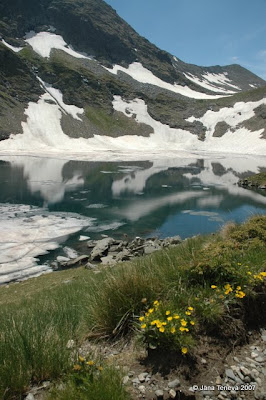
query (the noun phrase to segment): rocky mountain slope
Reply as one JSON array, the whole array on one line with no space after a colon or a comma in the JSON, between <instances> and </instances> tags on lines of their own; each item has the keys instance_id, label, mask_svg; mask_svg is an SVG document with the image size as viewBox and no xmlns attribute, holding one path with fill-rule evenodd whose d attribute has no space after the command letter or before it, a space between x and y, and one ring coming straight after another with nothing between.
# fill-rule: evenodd
<instances>
[{"instance_id":1,"label":"rocky mountain slope","mask_svg":"<svg viewBox=\"0 0 266 400\"><path fill-rule=\"evenodd\" d=\"M103 0L2 0L0 6L0 152L40 152L89 153L111 150L115 152L128 151L158 152L172 150L196 150L266 154L266 82L239 65L204 67L187 64L171 54L161 50L139 35L108 5Z\"/></svg>"}]
</instances>

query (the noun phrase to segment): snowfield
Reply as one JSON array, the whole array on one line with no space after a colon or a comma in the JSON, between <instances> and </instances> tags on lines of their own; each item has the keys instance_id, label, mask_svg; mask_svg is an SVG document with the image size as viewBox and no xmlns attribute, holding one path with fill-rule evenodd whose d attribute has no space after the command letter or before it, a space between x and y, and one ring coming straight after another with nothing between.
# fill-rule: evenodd
<instances>
[{"instance_id":1,"label":"snowfield","mask_svg":"<svg viewBox=\"0 0 266 400\"><path fill-rule=\"evenodd\" d=\"M132 160L147 159L147 156L157 158L163 154L167 159L183 152L210 152L266 155L266 141L260 137L264 129L252 132L244 128L237 128L238 124L254 116L254 109L262 104L266 104L266 98L256 102L240 102L231 107L225 107L216 112L209 110L200 118L190 117L187 121L192 122L196 120L202 122L207 129L205 141L199 141L197 136L186 130L171 128L152 118L148 113L146 103L141 99L135 99L131 101L125 101L119 96L114 96L113 103L114 110L121 112L129 118L135 118L137 122L146 124L152 127L154 132L148 137L132 135L126 135L114 138L107 136L96 135L92 138L71 138L64 133L61 126L62 113L67 113L79 121L84 110L73 105L64 104L62 93L57 89L40 80L46 91L39 99L37 103L30 102L25 112L26 122L22 122L23 134L11 135L8 139L0 141L0 154L35 154L51 157L58 155L63 158L73 158L100 160L113 160L117 159ZM221 137L212 137L216 124L220 121L224 121L235 130L229 130Z\"/></svg>"},{"instance_id":2,"label":"snowfield","mask_svg":"<svg viewBox=\"0 0 266 400\"><path fill-rule=\"evenodd\" d=\"M123 72L131 76L131 77L139 82L154 85L171 91L177 93L186 97L197 99L212 99L221 97L225 96L217 95L210 95L192 90L187 86L183 86L175 84L171 84L164 81L157 77L149 70L145 68L142 64L138 62L133 62L135 63L130 64L128 68L125 68L119 65L114 65L112 69L108 68L104 68L113 74L117 75L119 71Z\"/></svg>"},{"instance_id":3,"label":"snowfield","mask_svg":"<svg viewBox=\"0 0 266 400\"><path fill-rule=\"evenodd\" d=\"M36 53L45 58L49 58L52 49L59 49L76 58L91 59L91 58L84 54L76 52L69 46L67 44L61 36L53 33L47 32L43 32L35 33L35 31L31 31L26 33L25 40L33 49Z\"/></svg>"},{"instance_id":4,"label":"snowfield","mask_svg":"<svg viewBox=\"0 0 266 400\"><path fill-rule=\"evenodd\" d=\"M190 73L184 73L184 74L186 78L200 86L217 93L233 94L242 89L234 85L230 84L231 81L223 74L211 74L209 73L202 75L202 78L197 77ZM228 88L221 87L215 85L219 85L230 86L230 90L228 90ZM237 90L232 91L232 87Z\"/></svg>"}]
</instances>

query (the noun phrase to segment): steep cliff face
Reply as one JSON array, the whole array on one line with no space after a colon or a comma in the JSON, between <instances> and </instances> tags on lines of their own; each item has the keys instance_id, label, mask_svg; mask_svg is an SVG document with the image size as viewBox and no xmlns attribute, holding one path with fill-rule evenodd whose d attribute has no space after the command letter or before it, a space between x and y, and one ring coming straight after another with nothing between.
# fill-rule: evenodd
<instances>
[{"instance_id":1,"label":"steep cliff face","mask_svg":"<svg viewBox=\"0 0 266 400\"><path fill-rule=\"evenodd\" d=\"M54 136L54 131L60 132L68 138L84 138L90 140L89 148L101 136L112 138L105 148L123 148L129 144L124 141L118 142L125 135L145 137L144 142L139 139L132 147L147 146L155 141L160 148L162 141L170 146L173 142L175 149L230 150L230 140L243 142L243 137L256 142L255 153L261 143L264 152L265 140L263 109L266 102L266 82L239 65L204 67L187 64L168 53L159 49L134 31L111 7L101 0L2 0L0 6L0 34L2 39L0 43L0 128L1 150L11 150L20 146L25 147L22 136L17 144L6 140L11 133L31 133L35 140L34 131L41 136L36 142L50 143L49 135ZM43 133L39 121L43 118L54 119L54 123ZM73 112L74 107L79 108L79 113ZM249 132L255 132L252 138ZM59 138L56 147L60 144Z\"/></svg>"}]
</instances>

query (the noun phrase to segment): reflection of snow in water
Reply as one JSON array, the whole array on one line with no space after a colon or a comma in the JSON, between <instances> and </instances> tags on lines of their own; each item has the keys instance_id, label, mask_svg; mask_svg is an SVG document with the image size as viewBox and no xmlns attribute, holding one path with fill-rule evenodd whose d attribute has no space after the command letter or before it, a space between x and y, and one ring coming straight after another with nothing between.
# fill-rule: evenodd
<instances>
[{"instance_id":1,"label":"reflection of snow in water","mask_svg":"<svg viewBox=\"0 0 266 400\"><path fill-rule=\"evenodd\" d=\"M1 159L8 162L15 167L23 168L23 174L31 193L37 193L39 192L45 203L52 204L62 201L66 192L73 191L79 187L84 185L84 179L79 175L81 175L79 171L74 171L72 177L67 179L63 178L63 169L67 161L65 160L44 158L16 156L2 156Z\"/></svg>"},{"instance_id":2,"label":"reflection of snow in water","mask_svg":"<svg viewBox=\"0 0 266 400\"><path fill-rule=\"evenodd\" d=\"M180 193L176 193L169 195L161 197L161 198L137 200L133 203L119 210L119 214L131 221L136 221L145 216L148 215L156 210L169 205L182 204L186 203L188 200L205 196L206 194L205 192L195 191L188 191Z\"/></svg>"},{"instance_id":3,"label":"reflection of snow in water","mask_svg":"<svg viewBox=\"0 0 266 400\"><path fill-rule=\"evenodd\" d=\"M101 204L91 204L87 206L86 207L86 208L93 209L98 209L107 207L107 205Z\"/></svg>"},{"instance_id":4,"label":"reflection of snow in water","mask_svg":"<svg viewBox=\"0 0 266 400\"><path fill-rule=\"evenodd\" d=\"M184 214L187 214L197 216L201 216L208 217L208 220L212 221L223 222L224 222L223 218L220 217L218 213L214 212L204 211L186 210L182 210L184 211L180 211Z\"/></svg>"},{"instance_id":5,"label":"reflection of snow in water","mask_svg":"<svg viewBox=\"0 0 266 400\"><path fill-rule=\"evenodd\" d=\"M22 279L29 276L36 276L50 269L47 265L37 266L37 256L46 254L50 251L59 247L59 244L65 241L69 235L79 231L84 227L92 225L93 219L84 217L77 214L65 213L50 213L44 209L23 205L0 204L0 284L15 279Z\"/></svg>"},{"instance_id":6,"label":"reflection of snow in water","mask_svg":"<svg viewBox=\"0 0 266 400\"><path fill-rule=\"evenodd\" d=\"M113 222L105 224L97 225L99 226L91 226L88 228L84 230L87 232L100 232L112 230L115 230L124 225L125 225L125 223L116 221Z\"/></svg>"}]
</instances>

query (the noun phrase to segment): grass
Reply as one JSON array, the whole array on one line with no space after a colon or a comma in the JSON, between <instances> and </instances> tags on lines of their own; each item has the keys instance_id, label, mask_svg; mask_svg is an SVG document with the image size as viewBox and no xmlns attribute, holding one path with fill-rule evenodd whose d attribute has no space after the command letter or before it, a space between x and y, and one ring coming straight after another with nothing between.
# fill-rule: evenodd
<instances>
[{"instance_id":1,"label":"grass","mask_svg":"<svg viewBox=\"0 0 266 400\"><path fill-rule=\"evenodd\" d=\"M218 235L202 236L187 240L177 247L168 249L110 268L103 268L99 274L81 268L49 274L20 283L0 288L0 397L4 400L22 397L32 381L37 383L47 379L58 379L65 375L66 394L75 396L77 389L70 378L73 368L73 352L67 348L68 340L74 340L76 349L87 338L91 339L114 338L123 335L143 335L138 319L149 309L155 300L159 300L168 311L185 310L189 306L194 308L195 329L191 344L198 335L213 334L223 336L223 321L229 316L235 318L232 310L239 307L243 310L241 324L245 325L245 315L248 315L248 307L265 295L265 285L262 277L258 278L260 272L266 270L266 216L258 216L251 219L243 225L228 224ZM245 294L243 298L236 298L238 285ZM110 385L116 385L119 394L120 380L115 378ZM255 324L259 312L251 312ZM225 295L227 283L233 290ZM77 398L83 399L88 394L80 393ZM58 398L65 398L62 390ZM108 393L109 382L104 390ZM117 394L117 399L124 398Z\"/></svg>"},{"instance_id":2,"label":"grass","mask_svg":"<svg viewBox=\"0 0 266 400\"><path fill-rule=\"evenodd\" d=\"M266 185L266 172L263 172L249 176L246 178L245 179L254 186Z\"/></svg>"},{"instance_id":3,"label":"grass","mask_svg":"<svg viewBox=\"0 0 266 400\"><path fill-rule=\"evenodd\" d=\"M105 366L99 371L94 365L84 368L84 362L74 365L82 369L73 371L71 375L61 382L61 389L54 388L48 396L46 400L88 400L86 399L95 400L111 400L109 399L118 400L129 400L129 395L122 384L122 377L121 372L117 370L114 366Z\"/></svg>"}]
</instances>

